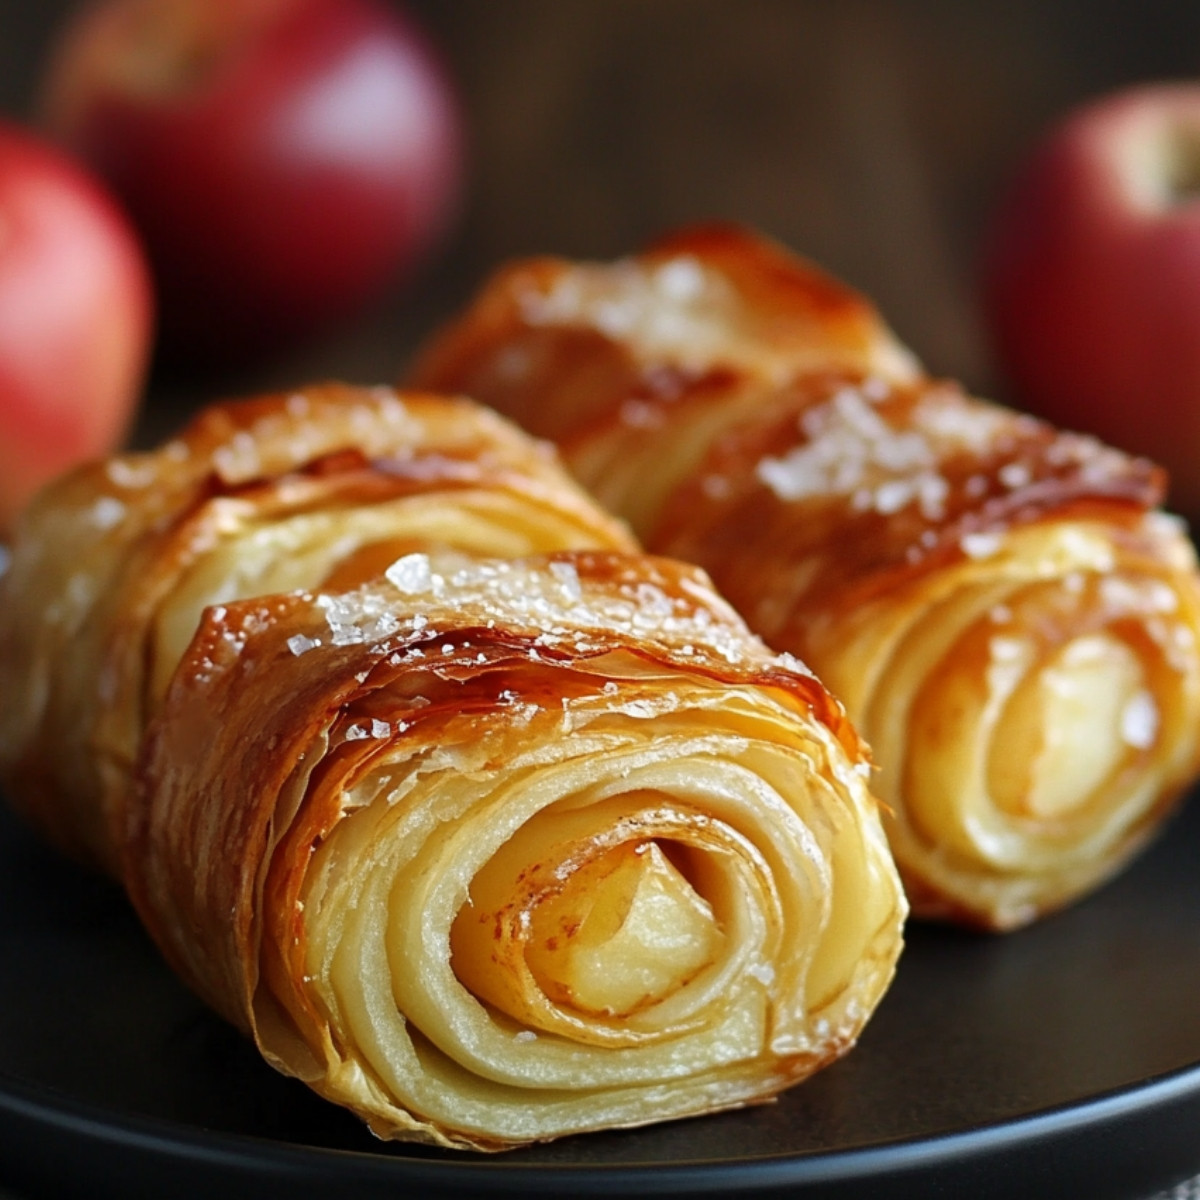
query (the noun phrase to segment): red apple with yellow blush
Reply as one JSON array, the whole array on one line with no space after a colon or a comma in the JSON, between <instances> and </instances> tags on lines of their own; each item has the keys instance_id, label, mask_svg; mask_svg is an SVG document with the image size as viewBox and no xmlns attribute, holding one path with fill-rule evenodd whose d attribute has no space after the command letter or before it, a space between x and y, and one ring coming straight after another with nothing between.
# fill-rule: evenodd
<instances>
[{"instance_id":1,"label":"red apple with yellow blush","mask_svg":"<svg viewBox=\"0 0 1200 1200\"><path fill-rule=\"evenodd\" d=\"M1200 516L1200 81L1146 85L1126 90L1081 107L1052 129L1024 164L994 217L983 263L986 315L999 367L1011 383L1015 401L1062 426L1096 434L1113 445L1151 457L1167 467L1171 476L1170 505L1192 517Z\"/></svg>"},{"instance_id":2,"label":"red apple with yellow blush","mask_svg":"<svg viewBox=\"0 0 1200 1200\"><path fill-rule=\"evenodd\" d=\"M154 305L148 266L133 228L106 189L86 171L50 145L13 124L0 122L0 541L9 532L22 507L42 484L77 463L112 452L125 436L140 396L151 345Z\"/></svg>"},{"instance_id":3,"label":"red apple with yellow blush","mask_svg":"<svg viewBox=\"0 0 1200 1200\"><path fill-rule=\"evenodd\" d=\"M424 36L398 4L380 0L100 0L82 8L63 30L48 63L43 105L47 127L107 181L129 210L148 247L160 295L162 349L188 367L265 357L346 321L414 268L445 232L458 204L461 146L458 102L449 78Z\"/></svg>"}]
</instances>

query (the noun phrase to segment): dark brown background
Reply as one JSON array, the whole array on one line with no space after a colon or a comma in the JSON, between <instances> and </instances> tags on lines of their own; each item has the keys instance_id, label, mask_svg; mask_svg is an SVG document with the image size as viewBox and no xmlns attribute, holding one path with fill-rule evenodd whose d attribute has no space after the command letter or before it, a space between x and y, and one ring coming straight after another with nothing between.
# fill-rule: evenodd
<instances>
[{"instance_id":1,"label":"dark brown background","mask_svg":"<svg viewBox=\"0 0 1200 1200\"><path fill-rule=\"evenodd\" d=\"M208 396L332 374L363 381L391 380L418 339L468 295L486 270L508 256L540 252L609 258L669 227L694 218L734 218L756 225L866 290L933 371L962 377L978 391L1003 396L980 335L974 273L982 231L1004 181L1044 125L1082 100L1135 81L1200 74L1200 5L1177 2L1105 3L1080 0L907 0L426 0L412 5L439 43L463 94L470 141L470 185L466 208L451 243L419 276L355 326L265 369L202 381L153 381L148 408L152 426ZM0 114L29 116L42 55L67 0L0 0Z\"/></svg>"}]
</instances>

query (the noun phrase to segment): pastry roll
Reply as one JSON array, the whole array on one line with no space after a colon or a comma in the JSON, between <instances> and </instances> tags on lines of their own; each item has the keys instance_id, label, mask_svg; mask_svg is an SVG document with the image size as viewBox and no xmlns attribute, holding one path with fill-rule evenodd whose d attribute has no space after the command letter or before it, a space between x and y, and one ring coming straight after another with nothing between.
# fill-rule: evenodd
<instances>
[{"instance_id":1,"label":"pastry roll","mask_svg":"<svg viewBox=\"0 0 1200 1200\"><path fill-rule=\"evenodd\" d=\"M887 830L916 913L1006 931L1077 898L1119 869L1155 830L1200 763L1200 597L1194 553L1181 525L1161 512L1163 476L1150 464L981 400L921 373L868 303L767 242L734 229L679 234L635 259L607 265L540 260L502 270L459 321L436 338L414 371L422 385L460 388L558 438L577 477L639 530L651 550L700 563L759 635L807 661L841 700L876 756Z\"/></svg>"},{"instance_id":2,"label":"pastry roll","mask_svg":"<svg viewBox=\"0 0 1200 1200\"><path fill-rule=\"evenodd\" d=\"M58 845L114 872L113 834L143 732L206 606L294 588L349 587L373 576L410 549L442 545L473 553L520 555L569 547L633 549L631 535L570 482L551 450L490 413L463 400L332 384L215 406L201 413L179 436L153 451L126 454L82 468L45 490L18 524L9 571L0 580L0 696L20 698L0 705L0 769L13 802Z\"/></svg>"},{"instance_id":3,"label":"pastry roll","mask_svg":"<svg viewBox=\"0 0 1200 1200\"><path fill-rule=\"evenodd\" d=\"M200 995L253 1038L270 1063L359 1114L379 1136L489 1151L580 1131L645 1123L763 1101L847 1052L885 993L900 952L907 904L869 789L866 751L841 707L797 660L767 651L697 569L648 557L566 477L547 448L469 402L331 386L210 409L166 447L82 469L44 494L26 516L0 589L0 690L23 701L0 709L0 760L9 797L55 841L118 876L165 957Z\"/></svg>"},{"instance_id":4,"label":"pastry roll","mask_svg":"<svg viewBox=\"0 0 1200 1200\"><path fill-rule=\"evenodd\" d=\"M864 749L836 701L791 657L774 657L715 594L699 570L645 556L586 550L502 561L406 553L378 580L346 593L300 592L209 607L150 727L121 840L121 870L143 920L177 970L216 1008L253 1035L267 1060L361 1115L378 1135L488 1151L587 1130L628 1126L763 1101L847 1051L885 990L900 949L905 900L868 787Z\"/></svg>"}]
</instances>

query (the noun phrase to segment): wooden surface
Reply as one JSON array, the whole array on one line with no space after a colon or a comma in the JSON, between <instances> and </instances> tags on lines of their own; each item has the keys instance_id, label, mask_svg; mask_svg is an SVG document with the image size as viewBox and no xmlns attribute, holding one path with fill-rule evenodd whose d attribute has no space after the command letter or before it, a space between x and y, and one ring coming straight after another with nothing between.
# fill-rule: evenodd
<instances>
[{"instance_id":1,"label":"wooden surface","mask_svg":"<svg viewBox=\"0 0 1200 1200\"><path fill-rule=\"evenodd\" d=\"M332 374L370 382L392 378L418 339L469 294L485 271L511 255L545 252L608 258L669 227L695 218L733 218L756 225L866 290L934 371L964 378L977 391L1001 395L979 330L974 272L980 240L1000 188L1041 128L1071 105L1128 82L1200 73L1200 6L1173 0L1114 3L1054 0L624 0L424 0L413 5L442 48L463 94L470 141L470 185L465 211L449 246L420 276L351 328L263 370L201 381L154 381L149 408ZM0 114L31 116L40 63L66 0L0 0Z\"/></svg>"}]
</instances>

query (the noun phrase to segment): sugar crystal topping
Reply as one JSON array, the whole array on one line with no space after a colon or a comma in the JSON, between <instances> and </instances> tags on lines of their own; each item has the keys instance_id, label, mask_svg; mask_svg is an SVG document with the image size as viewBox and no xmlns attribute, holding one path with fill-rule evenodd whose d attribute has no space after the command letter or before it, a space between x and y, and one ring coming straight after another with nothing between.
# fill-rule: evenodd
<instances>
[{"instance_id":1,"label":"sugar crystal topping","mask_svg":"<svg viewBox=\"0 0 1200 1200\"><path fill-rule=\"evenodd\" d=\"M119 487L130 490L147 488L158 480L158 465L153 455L143 454L132 454L110 458L105 464L105 473L110 480Z\"/></svg>"},{"instance_id":2,"label":"sugar crystal topping","mask_svg":"<svg viewBox=\"0 0 1200 1200\"><path fill-rule=\"evenodd\" d=\"M871 377L860 385L840 387L827 401L803 413L797 429L804 440L782 455L763 458L756 467L757 477L782 500L789 502L825 495L849 497L854 510L890 514L915 504L928 520L943 518L950 486L940 471L940 463L954 451L981 452L1012 426L1013 415L983 405L965 410L934 388L920 400L907 427L897 429L878 409L890 390Z\"/></svg>"},{"instance_id":3,"label":"sugar crystal topping","mask_svg":"<svg viewBox=\"0 0 1200 1200\"><path fill-rule=\"evenodd\" d=\"M120 524L125 517L127 512L126 505L116 497L104 495L98 498L91 506L88 515L91 524L99 530L106 531Z\"/></svg>"},{"instance_id":4,"label":"sugar crystal topping","mask_svg":"<svg viewBox=\"0 0 1200 1200\"><path fill-rule=\"evenodd\" d=\"M682 366L702 369L719 356L730 356L731 311L738 303L728 282L691 255L679 255L661 262L645 263L626 258L609 264L577 264L559 274L547 290L526 289L518 297L523 317L533 326L573 325L593 328L607 337L632 345L645 358L668 354Z\"/></svg>"},{"instance_id":5,"label":"sugar crystal topping","mask_svg":"<svg viewBox=\"0 0 1200 1200\"><path fill-rule=\"evenodd\" d=\"M1147 749L1152 746L1157 735L1160 720L1158 708L1154 696L1146 690L1139 690L1125 704L1121 713L1121 737L1126 744L1136 749Z\"/></svg>"},{"instance_id":6,"label":"sugar crystal topping","mask_svg":"<svg viewBox=\"0 0 1200 1200\"><path fill-rule=\"evenodd\" d=\"M414 553L402 557L390 565L385 572L386 577L397 589L406 594L418 595L427 593L434 589L434 577L428 555L420 553Z\"/></svg>"},{"instance_id":7,"label":"sugar crystal topping","mask_svg":"<svg viewBox=\"0 0 1200 1200\"><path fill-rule=\"evenodd\" d=\"M237 430L226 443L216 448L212 455L212 461L220 476L227 481L231 481L251 478L262 473L263 468L259 446L259 440L248 430Z\"/></svg>"},{"instance_id":8,"label":"sugar crystal topping","mask_svg":"<svg viewBox=\"0 0 1200 1200\"><path fill-rule=\"evenodd\" d=\"M585 569L586 558L472 559L465 555L405 555L386 571L387 584L372 584L351 592L315 597L329 632L320 636L329 645L388 643L380 649L391 653L395 639L432 641L436 656L480 659L480 649L453 635L467 626L510 631L528 639L531 658L549 649L574 655L598 653L624 638L658 643L688 657L707 652L733 664L763 649L713 595L688 575L640 574L630 569L612 571L608 559L599 577ZM316 639L302 638L288 642L293 653L304 653Z\"/></svg>"},{"instance_id":9,"label":"sugar crystal topping","mask_svg":"<svg viewBox=\"0 0 1200 1200\"><path fill-rule=\"evenodd\" d=\"M989 558L999 552L1004 542L1003 535L995 531L967 533L960 540L961 548L968 558L977 559Z\"/></svg>"},{"instance_id":10,"label":"sugar crystal topping","mask_svg":"<svg viewBox=\"0 0 1200 1200\"><path fill-rule=\"evenodd\" d=\"M762 458L755 469L758 479L782 501L792 502L825 495L846 498L852 511L892 514L914 505L929 522L945 519L951 484L941 468L954 456L988 457L1000 465L955 483L970 500L978 500L995 486L1017 494L1037 482L1041 470L1070 471L1086 486L1102 487L1128 470L1128 457L1086 436L1059 432L1047 440L1044 426L1031 417L967 397L951 387L934 384L923 391L901 425L879 407L891 394L887 383L870 377L860 384L841 386L830 398L804 412L797 425L798 442L783 453ZM988 551L983 543L963 548L969 555Z\"/></svg>"},{"instance_id":11,"label":"sugar crystal topping","mask_svg":"<svg viewBox=\"0 0 1200 1200\"><path fill-rule=\"evenodd\" d=\"M336 646L378 642L397 632L401 627L401 619L378 594L360 590L356 592L317 596L314 603L323 610L330 635L329 644Z\"/></svg>"},{"instance_id":12,"label":"sugar crystal topping","mask_svg":"<svg viewBox=\"0 0 1200 1200\"><path fill-rule=\"evenodd\" d=\"M533 662L564 658L576 662L627 646L662 651L679 662L704 667L705 661L812 677L808 667L790 655L774 655L713 592L702 573L645 568L644 560L619 555L537 556L524 559L480 559L449 552L406 555L386 571L384 579L349 592L308 597L323 618L324 626L291 635L285 645L297 657L321 647L359 645L397 665L421 659L434 668L486 665L494 650L491 632L474 639L469 630L501 631L506 643Z\"/></svg>"}]
</instances>

